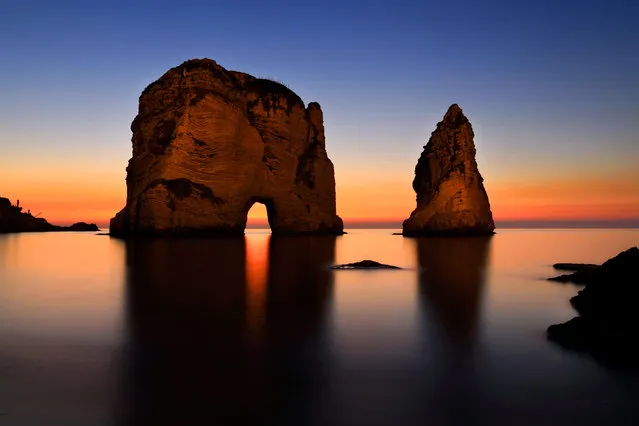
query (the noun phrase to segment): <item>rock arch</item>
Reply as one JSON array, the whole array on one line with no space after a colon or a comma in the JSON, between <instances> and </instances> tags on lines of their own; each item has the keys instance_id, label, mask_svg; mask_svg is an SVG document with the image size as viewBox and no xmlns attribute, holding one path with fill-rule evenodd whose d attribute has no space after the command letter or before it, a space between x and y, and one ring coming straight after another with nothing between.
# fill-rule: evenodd
<instances>
[{"instance_id":1,"label":"rock arch","mask_svg":"<svg viewBox=\"0 0 639 426\"><path fill-rule=\"evenodd\" d=\"M111 234L118 236L141 234L162 235L243 234L248 212L254 202L266 203L272 233L321 233L338 234L343 232L343 222L336 214L334 169L325 149L323 114L319 103L310 103L307 107L297 95L282 84L225 69L210 59L188 61L170 70L143 91L139 103L139 111L131 126L133 151L127 170L127 204L111 221Z\"/></svg>"},{"instance_id":2,"label":"rock arch","mask_svg":"<svg viewBox=\"0 0 639 426\"><path fill-rule=\"evenodd\" d=\"M246 228L246 224L248 221L248 214L255 204L261 204L265 207L267 215L267 219L269 227L272 230L277 227L277 211L275 206L275 202L269 198L252 198L247 204L244 210L243 215L245 219L244 228Z\"/></svg>"}]
</instances>

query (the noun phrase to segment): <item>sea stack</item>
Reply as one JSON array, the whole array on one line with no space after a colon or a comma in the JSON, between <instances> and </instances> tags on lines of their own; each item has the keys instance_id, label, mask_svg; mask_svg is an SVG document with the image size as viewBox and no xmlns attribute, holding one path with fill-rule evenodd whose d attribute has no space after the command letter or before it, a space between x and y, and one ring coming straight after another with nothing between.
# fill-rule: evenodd
<instances>
[{"instance_id":1,"label":"sea stack","mask_svg":"<svg viewBox=\"0 0 639 426\"><path fill-rule=\"evenodd\" d=\"M403 223L403 234L407 236L430 235L492 235L495 227L488 198L475 158L474 134L470 123L456 103L449 108L442 121L438 123L416 165L413 187L417 195L417 207Z\"/></svg>"},{"instance_id":2,"label":"sea stack","mask_svg":"<svg viewBox=\"0 0 639 426\"><path fill-rule=\"evenodd\" d=\"M170 70L143 91L139 100L139 111L131 126L133 153L127 168L127 205L111 220L110 233L116 236L144 234L153 235L196 235L243 234L249 209L256 201L266 206L270 226L273 233L338 234L343 233L343 223L336 213L334 168L326 153L322 110L318 103L305 104L299 96L280 83L225 69L210 59L193 59Z\"/></svg>"}]
</instances>

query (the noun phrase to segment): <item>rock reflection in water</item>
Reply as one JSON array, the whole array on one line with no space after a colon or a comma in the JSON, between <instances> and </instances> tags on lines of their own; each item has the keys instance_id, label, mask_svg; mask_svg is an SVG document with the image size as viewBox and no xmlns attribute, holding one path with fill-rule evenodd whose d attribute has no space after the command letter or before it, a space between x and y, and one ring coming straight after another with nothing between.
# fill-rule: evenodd
<instances>
[{"instance_id":1,"label":"rock reflection in water","mask_svg":"<svg viewBox=\"0 0 639 426\"><path fill-rule=\"evenodd\" d=\"M131 241L127 243L128 280L127 287L127 341L120 393L121 403L118 417L120 425L205 424L243 423L267 418L293 424L298 416L308 417L314 407L304 406L301 401L321 401L320 397L308 397L323 387L317 345L321 344L323 325L330 300L332 281L324 266L333 262L335 237L274 237L264 240L268 263L265 296L255 295L255 290L264 291L251 280L260 280L263 272L247 273L247 256L245 238L185 239ZM250 267L261 267L259 262L251 262ZM255 321L256 311L264 321ZM255 306L261 299L266 306Z\"/></svg>"},{"instance_id":2,"label":"rock reflection in water","mask_svg":"<svg viewBox=\"0 0 639 426\"><path fill-rule=\"evenodd\" d=\"M481 300L484 283L484 276L491 237L467 237L463 238L416 238L418 259L420 268L419 282L421 298L424 308L434 316L434 323L445 336L443 340L466 349L471 349L475 341L481 309Z\"/></svg>"},{"instance_id":3,"label":"rock reflection in water","mask_svg":"<svg viewBox=\"0 0 639 426\"><path fill-rule=\"evenodd\" d=\"M429 372L428 383L425 398L430 409L426 416L444 424L469 424L481 417L485 410L482 406L480 385L477 375L475 359L482 305L482 294L484 286L484 272L486 267L491 237L462 237L456 238L420 238L416 240L419 265L419 288L421 309L423 313L426 329L431 331L427 350L433 354L437 370Z\"/></svg>"}]
</instances>

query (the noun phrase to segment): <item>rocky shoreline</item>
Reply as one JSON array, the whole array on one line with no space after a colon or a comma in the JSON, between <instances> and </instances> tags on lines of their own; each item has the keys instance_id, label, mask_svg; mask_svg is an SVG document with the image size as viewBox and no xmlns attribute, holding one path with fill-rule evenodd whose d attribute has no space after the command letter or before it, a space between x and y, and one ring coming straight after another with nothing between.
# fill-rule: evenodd
<instances>
[{"instance_id":1,"label":"rocky shoreline","mask_svg":"<svg viewBox=\"0 0 639 426\"><path fill-rule=\"evenodd\" d=\"M19 206L19 200L14 206L8 198L0 198L0 234L34 232L97 232L99 229L96 224L91 224L83 222L79 222L69 226L59 226L49 223L46 219L33 216L29 211L23 213L23 208Z\"/></svg>"},{"instance_id":2,"label":"rocky shoreline","mask_svg":"<svg viewBox=\"0 0 639 426\"><path fill-rule=\"evenodd\" d=\"M580 315L562 324L551 325L547 330L548 339L557 343L567 349L588 353L603 364L613 367L629 369L639 369L639 317L635 312L639 297L639 248L633 247L608 260L600 266L588 264L573 264L569 266L573 273L552 278L549 280L567 282L586 286L570 299L571 304ZM567 269L566 264L559 264L558 269Z\"/></svg>"}]
</instances>

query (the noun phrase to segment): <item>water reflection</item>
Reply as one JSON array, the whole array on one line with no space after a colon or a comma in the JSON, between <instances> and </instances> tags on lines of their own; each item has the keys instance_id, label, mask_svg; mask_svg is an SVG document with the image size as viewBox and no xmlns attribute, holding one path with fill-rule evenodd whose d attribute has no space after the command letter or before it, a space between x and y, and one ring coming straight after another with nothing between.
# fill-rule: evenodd
<instances>
[{"instance_id":1,"label":"water reflection","mask_svg":"<svg viewBox=\"0 0 639 426\"><path fill-rule=\"evenodd\" d=\"M269 249L268 305L271 307L267 324L270 335L284 341L297 341L301 338L319 333L325 325L324 321L332 296L333 274L326 267L334 262L336 236L271 236Z\"/></svg>"},{"instance_id":2,"label":"water reflection","mask_svg":"<svg viewBox=\"0 0 639 426\"><path fill-rule=\"evenodd\" d=\"M459 350L471 350L476 340L481 308L481 298L484 285L484 275L489 251L490 237L480 237L478 238L420 238L416 240L418 261L420 266L419 279L420 298L423 310L431 314L433 318L432 324L438 327L438 332L444 335L442 341L457 346Z\"/></svg>"},{"instance_id":3,"label":"water reflection","mask_svg":"<svg viewBox=\"0 0 639 426\"><path fill-rule=\"evenodd\" d=\"M127 285L127 341L121 387L119 425L212 424L243 423L268 418L281 423L295 423L300 416L308 417L309 403L318 404L321 399L317 393L324 387L322 381L320 347L327 309L330 303L332 279L323 266L333 262L335 238L287 237L267 237L262 240L263 246L256 246L254 239L248 249L244 238L231 239L134 241L127 243L128 280Z\"/></svg>"},{"instance_id":4,"label":"water reflection","mask_svg":"<svg viewBox=\"0 0 639 426\"><path fill-rule=\"evenodd\" d=\"M265 423L306 425L483 424L523 424L637 424L638 377L608 372L586 357L570 356L544 340L546 326L575 316L568 302L576 289L537 279L550 275L553 261L599 262L637 242L638 231L502 231L484 245L480 240L405 239L383 231L356 232L334 239L273 237L250 233L246 239L125 242L86 234L29 234L0 236L0 425L82 425L243 424L270 419ZM403 271L342 271L330 273L324 265L369 258L406 267ZM489 269L484 283L482 270L486 262Z\"/></svg>"},{"instance_id":5,"label":"water reflection","mask_svg":"<svg viewBox=\"0 0 639 426\"><path fill-rule=\"evenodd\" d=\"M441 424L469 424L477 421L487 411L481 400L482 391L475 356L480 324L485 269L489 250L490 238L420 238L416 240L419 269L419 295L422 314L424 318L424 329L430 332L426 338L427 351L431 352L436 370L428 372L429 378L424 398L429 411L426 416Z\"/></svg>"},{"instance_id":6,"label":"water reflection","mask_svg":"<svg viewBox=\"0 0 639 426\"><path fill-rule=\"evenodd\" d=\"M268 420L270 424L315 424L319 425L326 424L322 419L327 401L328 389L326 366L328 357L327 335L328 331L328 311L332 302L333 278L326 266L334 262L336 237L330 236L272 236L269 245L269 270L267 290L267 311L264 334L265 343L263 352L253 352L255 361L263 361L260 365L269 381L263 392L270 396L270 404L260 420Z\"/></svg>"},{"instance_id":7,"label":"water reflection","mask_svg":"<svg viewBox=\"0 0 639 426\"><path fill-rule=\"evenodd\" d=\"M270 234L258 234L246 239L246 286L247 290L246 309L247 331L251 334L257 337L261 331L264 323L266 303L266 295L268 272L268 255L269 257L268 245Z\"/></svg>"}]
</instances>

